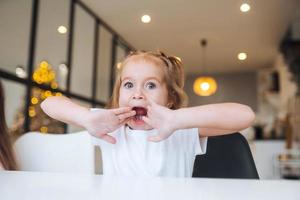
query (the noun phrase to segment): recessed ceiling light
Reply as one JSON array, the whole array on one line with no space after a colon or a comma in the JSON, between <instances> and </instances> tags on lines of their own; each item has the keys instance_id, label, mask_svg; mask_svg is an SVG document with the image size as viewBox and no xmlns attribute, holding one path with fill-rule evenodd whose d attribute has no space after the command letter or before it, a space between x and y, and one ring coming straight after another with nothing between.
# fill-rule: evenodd
<instances>
[{"instance_id":1,"label":"recessed ceiling light","mask_svg":"<svg viewBox=\"0 0 300 200\"><path fill-rule=\"evenodd\" d=\"M25 71L23 66L17 66L15 70L17 76L21 78L26 78L27 74L26 76L26 71Z\"/></svg>"},{"instance_id":2,"label":"recessed ceiling light","mask_svg":"<svg viewBox=\"0 0 300 200\"><path fill-rule=\"evenodd\" d=\"M151 21L151 17L148 15L144 15L141 17L141 21L144 23L149 23Z\"/></svg>"},{"instance_id":3,"label":"recessed ceiling light","mask_svg":"<svg viewBox=\"0 0 300 200\"><path fill-rule=\"evenodd\" d=\"M245 3L241 5L240 8L241 12L248 12L250 9L251 8L249 4Z\"/></svg>"},{"instance_id":4,"label":"recessed ceiling light","mask_svg":"<svg viewBox=\"0 0 300 200\"><path fill-rule=\"evenodd\" d=\"M238 56L239 61L240 60L244 60L247 59L247 54L245 53L239 53Z\"/></svg>"},{"instance_id":5,"label":"recessed ceiling light","mask_svg":"<svg viewBox=\"0 0 300 200\"><path fill-rule=\"evenodd\" d=\"M59 33L64 34L67 32L67 28L64 26L59 26L57 30Z\"/></svg>"},{"instance_id":6,"label":"recessed ceiling light","mask_svg":"<svg viewBox=\"0 0 300 200\"><path fill-rule=\"evenodd\" d=\"M68 72L68 68L66 64L63 63L59 65L59 71L64 75L66 75Z\"/></svg>"}]
</instances>

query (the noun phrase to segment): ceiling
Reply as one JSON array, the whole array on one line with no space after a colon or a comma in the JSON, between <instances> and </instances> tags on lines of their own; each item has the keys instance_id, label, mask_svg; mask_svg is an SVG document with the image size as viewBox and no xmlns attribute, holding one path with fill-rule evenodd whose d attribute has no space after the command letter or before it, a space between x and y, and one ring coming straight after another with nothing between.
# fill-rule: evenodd
<instances>
[{"instance_id":1,"label":"ceiling","mask_svg":"<svg viewBox=\"0 0 300 200\"><path fill-rule=\"evenodd\" d=\"M138 49L147 50L154 50L159 49L181 58L184 64L186 74L199 73L203 72L202 60L202 50L200 44L200 39L205 38L209 41L206 50L206 69L208 73L214 72L249 71L272 66L278 51L278 46L291 21L300 16L300 0L198 0L151 0L146 1L136 0L81 0L89 7L133 46ZM248 13L240 12L239 7L244 2L250 3L251 9ZM140 18L143 14L149 14L153 20L148 24L141 23ZM249 55L246 61L240 61L237 58L238 52L245 52Z\"/></svg>"}]
</instances>

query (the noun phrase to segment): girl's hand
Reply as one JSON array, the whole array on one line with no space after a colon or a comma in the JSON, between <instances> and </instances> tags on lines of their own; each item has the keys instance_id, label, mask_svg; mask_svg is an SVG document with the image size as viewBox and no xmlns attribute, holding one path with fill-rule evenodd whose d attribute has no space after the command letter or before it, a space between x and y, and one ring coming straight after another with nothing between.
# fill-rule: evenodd
<instances>
[{"instance_id":1,"label":"girl's hand","mask_svg":"<svg viewBox=\"0 0 300 200\"><path fill-rule=\"evenodd\" d=\"M154 142L158 142L163 140L167 138L176 130L174 126L174 120L173 122L174 116L174 111L166 107L156 104L154 101L150 99L149 101L150 105L147 108L147 118L145 115L142 119L149 125L154 128L158 130L158 134L154 136L149 137L148 140Z\"/></svg>"},{"instance_id":2,"label":"girl's hand","mask_svg":"<svg viewBox=\"0 0 300 200\"><path fill-rule=\"evenodd\" d=\"M88 114L85 118L84 126L90 134L96 137L98 137L110 143L114 144L116 143L116 139L108 134L114 131L126 123L128 119L129 118L135 115L136 113L137 112L133 111L131 107L121 107L123 108L109 109L102 109L91 111Z\"/></svg>"}]
</instances>

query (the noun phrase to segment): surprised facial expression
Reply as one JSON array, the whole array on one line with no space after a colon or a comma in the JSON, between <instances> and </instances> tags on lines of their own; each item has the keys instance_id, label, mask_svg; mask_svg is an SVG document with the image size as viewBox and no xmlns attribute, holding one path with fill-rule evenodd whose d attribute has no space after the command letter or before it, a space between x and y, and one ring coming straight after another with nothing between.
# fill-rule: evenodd
<instances>
[{"instance_id":1,"label":"surprised facial expression","mask_svg":"<svg viewBox=\"0 0 300 200\"><path fill-rule=\"evenodd\" d=\"M133 129L142 130L148 130L153 128L142 120L142 116L147 116L147 107L149 104L148 100L149 98L159 105L166 106L168 102L168 94L167 87L165 82L163 69L151 62L141 59L129 61L123 68L121 76L121 84L119 92L119 107L130 106L136 111L136 115L129 120L127 124Z\"/></svg>"}]
</instances>

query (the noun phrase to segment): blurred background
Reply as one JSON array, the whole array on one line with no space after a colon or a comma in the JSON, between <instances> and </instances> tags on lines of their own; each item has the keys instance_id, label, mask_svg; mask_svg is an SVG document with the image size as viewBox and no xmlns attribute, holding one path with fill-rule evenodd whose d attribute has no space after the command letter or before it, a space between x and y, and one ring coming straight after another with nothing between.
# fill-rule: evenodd
<instances>
[{"instance_id":1,"label":"blurred background","mask_svg":"<svg viewBox=\"0 0 300 200\"><path fill-rule=\"evenodd\" d=\"M282 178L300 178L299 150L300 128L300 0L192 0L186 1L178 0L152 1L128 0L120 1L116 0L104 1L80 0L0 0L0 75L5 92L5 113L12 140L30 131L38 131L43 133L62 134L80 131L78 127L69 126L51 119L42 112L39 105L46 97L65 95L84 106L91 107L103 107L110 97L115 76L119 67L118 63L132 50L161 50L177 57L183 62L186 76L185 89L189 97L189 106L225 102L235 102L248 105L256 112L256 120L253 126L241 132L249 141L261 179Z\"/></svg>"}]
</instances>

